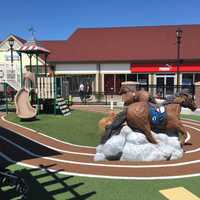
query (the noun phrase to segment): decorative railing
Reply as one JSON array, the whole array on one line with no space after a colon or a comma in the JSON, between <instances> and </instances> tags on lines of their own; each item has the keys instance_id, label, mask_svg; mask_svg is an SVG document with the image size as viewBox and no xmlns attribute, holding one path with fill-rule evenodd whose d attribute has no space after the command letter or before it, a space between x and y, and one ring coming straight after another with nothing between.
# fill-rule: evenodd
<instances>
[{"instance_id":1,"label":"decorative railing","mask_svg":"<svg viewBox=\"0 0 200 200\"><path fill-rule=\"evenodd\" d=\"M20 69L19 65L15 64L11 65L11 64L4 63L0 63L0 83L6 82L7 83L16 90L19 90L20 88L21 78L20 73Z\"/></svg>"}]
</instances>

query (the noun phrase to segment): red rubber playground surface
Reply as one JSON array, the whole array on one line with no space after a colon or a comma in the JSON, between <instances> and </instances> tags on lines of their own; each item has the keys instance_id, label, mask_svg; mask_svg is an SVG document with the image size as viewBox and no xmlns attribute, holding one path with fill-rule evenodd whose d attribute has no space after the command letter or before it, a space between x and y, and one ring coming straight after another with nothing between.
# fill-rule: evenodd
<instances>
[{"instance_id":1,"label":"red rubber playground surface","mask_svg":"<svg viewBox=\"0 0 200 200\"><path fill-rule=\"evenodd\" d=\"M93 147L80 146L60 141L30 129L18 125L5 120L3 114L1 114L0 123L0 145L1 143L0 152L0 156L9 161L10 162L15 162L18 164L29 167L40 167L40 165L49 165L51 170L60 170L62 174L67 174L90 177L108 178L117 179L133 179L140 180L163 179L169 179L189 177L200 176L200 124L198 121L188 120L183 120L183 123L191 137L190 141L192 145L184 146L185 153L182 159L174 161L135 162L114 161L100 162L95 162L93 159L95 152L95 148Z\"/></svg>"}]
</instances>

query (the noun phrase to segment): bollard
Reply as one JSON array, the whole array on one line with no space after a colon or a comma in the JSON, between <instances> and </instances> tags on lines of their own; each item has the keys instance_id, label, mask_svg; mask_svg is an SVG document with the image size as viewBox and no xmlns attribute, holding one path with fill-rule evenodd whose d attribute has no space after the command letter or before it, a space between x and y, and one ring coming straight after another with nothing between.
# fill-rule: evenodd
<instances>
[{"instance_id":1,"label":"bollard","mask_svg":"<svg viewBox=\"0 0 200 200\"><path fill-rule=\"evenodd\" d=\"M114 105L112 100L111 102L110 100L110 109L113 110Z\"/></svg>"}]
</instances>

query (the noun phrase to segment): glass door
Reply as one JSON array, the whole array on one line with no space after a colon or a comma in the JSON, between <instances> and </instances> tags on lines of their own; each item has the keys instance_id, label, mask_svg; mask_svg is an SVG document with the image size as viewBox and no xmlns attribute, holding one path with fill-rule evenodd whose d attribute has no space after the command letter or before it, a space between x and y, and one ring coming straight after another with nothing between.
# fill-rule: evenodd
<instances>
[{"instance_id":1,"label":"glass door","mask_svg":"<svg viewBox=\"0 0 200 200\"><path fill-rule=\"evenodd\" d=\"M175 80L174 75L157 75L156 80L156 94L158 98L165 98L170 95L174 95L175 90L174 87L174 82Z\"/></svg>"},{"instance_id":2,"label":"glass door","mask_svg":"<svg viewBox=\"0 0 200 200\"><path fill-rule=\"evenodd\" d=\"M164 98L164 89L165 81L164 77L157 77L156 80L157 80L156 83L157 81L156 88L156 94L157 98Z\"/></svg>"},{"instance_id":3,"label":"glass door","mask_svg":"<svg viewBox=\"0 0 200 200\"><path fill-rule=\"evenodd\" d=\"M165 94L165 96L170 95L174 95L174 90L175 92L174 87L174 77L167 77L165 78L166 80L166 86L165 91L166 89Z\"/></svg>"}]
</instances>

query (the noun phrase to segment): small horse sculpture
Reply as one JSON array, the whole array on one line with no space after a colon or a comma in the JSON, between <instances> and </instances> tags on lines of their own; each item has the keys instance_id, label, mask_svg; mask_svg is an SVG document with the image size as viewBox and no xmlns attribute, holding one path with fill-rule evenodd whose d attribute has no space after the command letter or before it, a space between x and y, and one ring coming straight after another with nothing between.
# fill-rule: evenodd
<instances>
[{"instance_id":1,"label":"small horse sculpture","mask_svg":"<svg viewBox=\"0 0 200 200\"><path fill-rule=\"evenodd\" d=\"M190 109L193 111L195 111L197 107L192 97L192 96L189 95L185 93L181 93L173 102L164 106L165 108L166 116L165 123L157 126L152 125L151 116L149 111L150 107L150 104L146 102L137 102L132 104L128 106L127 111L127 123L132 129L136 129L142 131L146 136L150 143L157 144L157 142L151 133L151 130L159 129L161 131L167 132L170 130L175 130L181 133L182 135L181 139L180 137L180 141L181 145L183 145L187 136L186 130L185 129L181 122L180 117L181 107L185 107Z\"/></svg>"},{"instance_id":2,"label":"small horse sculpture","mask_svg":"<svg viewBox=\"0 0 200 200\"><path fill-rule=\"evenodd\" d=\"M122 86L120 89L119 94L122 95L122 98L124 102L124 105L127 106L135 102L147 102L156 103L156 101L154 97L148 92L144 90L135 91L131 89L127 86Z\"/></svg>"}]
</instances>

